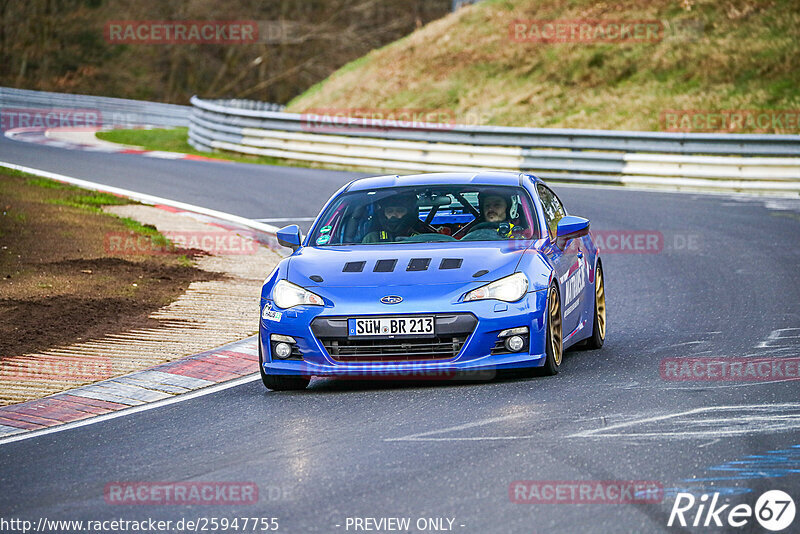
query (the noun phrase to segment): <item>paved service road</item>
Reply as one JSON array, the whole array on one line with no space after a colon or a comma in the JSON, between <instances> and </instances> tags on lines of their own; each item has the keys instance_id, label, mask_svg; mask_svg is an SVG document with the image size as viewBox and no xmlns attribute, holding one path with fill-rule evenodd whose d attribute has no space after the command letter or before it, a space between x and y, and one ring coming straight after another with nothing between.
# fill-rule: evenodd
<instances>
[{"instance_id":1,"label":"paved service road","mask_svg":"<svg viewBox=\"0 0 800 534\"><path fill-rule=\"evenodd\" d=\"M177 404L66 431L0 446L0 517L97 520L101 519L278 517L282 532L354 532L347 518L409 517L414 532L418 518L451 518L454 532L629 532L682 531L666 525L677 491L722 492L721 502L753 504L764 490L781 489L800 499L800 406L798 381L664 381L659 364L667 357L772 358L782 370L800 351L800 251L800 201L755 199L555 186L571 213L591 218L593 231L659 232L660 251L604 254L610 332L603 350L568 353L558 377L502 380L475 384L431 383L405 384L314 380L307 392L269 393L257 381ZM133 156L78 152L0 141L0 159L257 218L314 216L328 195L355 174L305 169L162 160ZM259 503L250 505L136 506L106 504L104 487L116 481L201 481L254 482L260 487ZM645 504L523 504L510 502L509 487L516 481L654 480L665 488L664 502ZM632 244L632 234L603 234L608 247Z\"/></svg>"}]
</instances>

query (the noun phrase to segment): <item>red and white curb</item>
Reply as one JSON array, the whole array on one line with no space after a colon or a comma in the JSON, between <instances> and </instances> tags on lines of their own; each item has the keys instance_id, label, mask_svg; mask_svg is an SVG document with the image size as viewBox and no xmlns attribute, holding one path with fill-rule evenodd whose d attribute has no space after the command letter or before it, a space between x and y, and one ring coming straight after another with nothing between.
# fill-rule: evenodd
<instances>
[{"instance_id":1,"label":"red and white curb","mask_svg":"<svg viewBox=\"0 0 800 534\"><path fill-rule=\"evenodd\" d=\"M226 383L236 379L249 378L244 382L257 379L258 361L257 337L253 336L212 350L189 356L151 368L93 384L76 388L43 398L0 408L0 444L8 440L4 439L28 432L41 430L166 400L211 386Z\"/></svg>"},{"instance_id":2,"label":"red and white curb","mask_svg":"<svg viewBox=\"0 0 800 534\"><path fill-rule=\"evenodd\" d=\"M14 140L72 150L111 153L132 154L161 159L208 161L232 163L228 160L217 158L175 152L146 150L105 141L96 138L95 133L105 129L94 127L69 127L59 128L25 127L10 129L4 132L5 137Z\"/></svg>"}]
</instances>

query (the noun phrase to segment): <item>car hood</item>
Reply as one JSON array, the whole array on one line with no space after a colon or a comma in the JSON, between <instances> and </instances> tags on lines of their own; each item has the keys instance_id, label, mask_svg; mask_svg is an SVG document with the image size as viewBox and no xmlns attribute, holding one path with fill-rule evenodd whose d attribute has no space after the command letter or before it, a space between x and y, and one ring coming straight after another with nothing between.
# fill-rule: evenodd
<instances>
[{"instance_id":1,"label":"car hood","mask_svg":"<svg viewBox=\"0 0 800 534\"><path fill-rule=\"evenodd\" d=\"M291 257L288 267L288 280L303 287L384 287L391 286L448 284L470 282L487 282L512 274L515 270L524 252L532 245L532 241L452 243L428 243L393 245L360 245L348 246L304 247ZM480 271L487 271L481 275L475 276Z\"/></svg>"}]
</instances>

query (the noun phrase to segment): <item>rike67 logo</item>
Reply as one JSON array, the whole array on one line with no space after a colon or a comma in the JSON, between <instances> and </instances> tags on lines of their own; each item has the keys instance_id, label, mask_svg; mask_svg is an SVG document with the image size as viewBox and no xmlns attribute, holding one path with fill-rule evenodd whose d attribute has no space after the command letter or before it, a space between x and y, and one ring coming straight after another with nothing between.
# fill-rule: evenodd
<instances>
[{"instance_id":1,"label":"rike67 logo","mask_svg":"<svg viewBox=\"0 0 800 534\"><path fill-rule=\"evenodd\" d=\"M678 493L672 508L667 525L686 527L743 527L749 525L753 529L753 519L765 529L776 532L786 530L794 521L796 510L795 503L790 495L780 490L768 490L757 499L754 508L747 504L732 505L719 503L720 493L715 493L711 495L704 494L697 498L692 493Z\"/></svg>"}]
</instances>

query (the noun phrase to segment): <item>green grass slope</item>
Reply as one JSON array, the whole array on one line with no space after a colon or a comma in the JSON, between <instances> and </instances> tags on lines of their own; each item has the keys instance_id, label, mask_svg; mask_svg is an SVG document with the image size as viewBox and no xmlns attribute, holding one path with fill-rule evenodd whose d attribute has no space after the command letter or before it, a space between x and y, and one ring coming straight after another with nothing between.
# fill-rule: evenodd
<instances>
[{"instance_id":1,"label":"green grass slope","mask_svg":"<svg viewBox=\"0 0 800 534\"><path fill-rule=\"evenodd\" d=\"M624 2L598 2L587 0L486 0L435 21L402 39L350 63L291 102L288 111L300 112L318 108L436 109L453 111L457 123L544 127L662 130L664 110L795 110L800 110L800 3L796 0L640 0ZM509 28L514 20L550 20L661 21L666 30L656 42L568 43L521 42L511 38ZM800 133L797 120L786 124L772 122L765 128L736 128L740 131Z\"/></svg>"}]
</instances>

